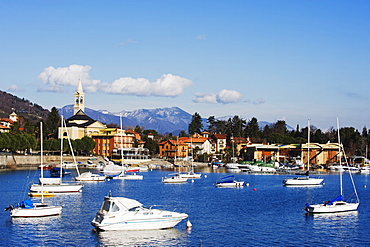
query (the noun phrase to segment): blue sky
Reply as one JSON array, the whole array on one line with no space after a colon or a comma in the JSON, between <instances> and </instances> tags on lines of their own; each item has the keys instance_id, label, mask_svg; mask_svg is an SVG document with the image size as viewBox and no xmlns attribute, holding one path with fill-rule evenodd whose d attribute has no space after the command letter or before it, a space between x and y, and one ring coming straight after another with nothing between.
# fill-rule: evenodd
<instances>
[{"instance_id":1,"label":"blue sky","mask_svg":"<svg viewBox=\"0 0 370 247\"><path fill-rule=\"evenodd\" d=\"M198 112L203 118L237 115L247 120L255 117L260 121L274 122L283 119L294 129L298 123L301 128L307 126L307 119L311 119L311 124L323 130L335 125L338 116L342 126L353 126L361 131L364 126L370 128L369 116L370 110L370 1L253 1L242 0L166 1L140 1L113 0L101 1L37 0L29 1L0 1L0 89L50 109L54 106L61 107L73 103L73 95L79 78L81 78L86 96L85 106L94 109L115 112L178 106L191 114Z\"/></svg>"}]
</instances>

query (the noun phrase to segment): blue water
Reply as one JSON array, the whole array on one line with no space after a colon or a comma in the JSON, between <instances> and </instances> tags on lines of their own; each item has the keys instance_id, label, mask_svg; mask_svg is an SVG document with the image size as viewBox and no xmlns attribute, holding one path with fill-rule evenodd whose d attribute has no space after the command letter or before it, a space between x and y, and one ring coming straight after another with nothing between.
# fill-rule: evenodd
<instances>
[{"instance_id":1,"label":"blue water","mask_svg":"<svg viewBox=\"0 0 370 247\"><path fill-rule=\"evenodd\" d=\"M64 204L62 216L33 219L11 219L8 211L1 211L0 231L1 233L0 246L370 246L370 194L370 175L354 175L361 202L358 212L309 216L302 210L305 203L318 203L335 197L339 194L338 174L324 175L325 185L318 187L284 187L281 182L287 175L267 175L235 174L238 179L244 179L250 186L241 188L217 188L212 184L220 177L226 175L224 170L213 171L208 169L203 171L207 177L191 180L186 184L163 184L160 178L172 172L157 170L142 173L145 179L134 181L114 180L103 182L86 182L82 193L57 195L53 198L46 198L56 204ZM96 232L90 224L105 197L110 190L114 196L122 196L138 200L145 205L187 205L185 209L193 226L190 230L186 228L186 221L181 222L174 229L147 231L130 231ZM1 201L0 207L4 208L26 198L28 184L33 181L37 181L38 171L2 171L0 175ZM350 183L345 179L345 193L350 193Z\"/></svg>"}]
</instances>

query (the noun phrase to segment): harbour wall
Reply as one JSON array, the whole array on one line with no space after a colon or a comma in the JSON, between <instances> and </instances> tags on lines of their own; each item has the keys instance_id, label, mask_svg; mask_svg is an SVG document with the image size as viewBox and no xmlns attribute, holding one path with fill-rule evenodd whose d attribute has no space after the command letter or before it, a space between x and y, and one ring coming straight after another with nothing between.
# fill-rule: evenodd
<instances>
[{"instance_id":1,"label":"harbour wall","mask_svg":"<svg viewBox=\"0 0 370 247\"><path fill-rule=\"evenodd\" d=\"M10 154L8 155L0 155L0 169L22 169L26 168L33 167L37 168L40 164L41 160L41 155L14 155ZM60 155L44 155L43 158L43 165L48 165L46 164L53 165L60 164ZM76 161L84 164L92 157L85 156L76 156ZM73 162L73 156L63 156L63 161L69 162ZM104 159L100 157L93 157L97 159L91 162L96 163Z\"/></svg>"}]
</instances>

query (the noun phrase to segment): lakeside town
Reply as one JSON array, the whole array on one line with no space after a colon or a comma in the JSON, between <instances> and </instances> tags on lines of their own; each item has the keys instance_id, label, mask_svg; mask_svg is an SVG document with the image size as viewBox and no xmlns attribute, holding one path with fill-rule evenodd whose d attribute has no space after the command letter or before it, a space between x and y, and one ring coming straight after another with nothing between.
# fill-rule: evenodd
<instances>
[{"instance_id":1,"label":"lakeside town","mask_svg":"<svg viewBox=\"0 0 370 247\"><path fill-rule=\"evenodd\" d=\"M170 134L160 135L154 130L145 130L139 126L129 129L125 129L121 126L109 125L93 119L84 113L85 105L85 95L80 79L74 95L74 115L64 120L59 118L59 114L54 107L50 113L47 123L53 124L55 128L50 128L44 145L46 162L58 163L61 146L64 146L63 154L71 154L71 150L78 156L80 165L88 167L99 162L104 163L103 156L118 164L137 166L157 163L164 167L179 166L188 166L194 162L201 166L226 167L230 169L240 169L244 171L262 171L266 172L285 171L308 169L312 171L320 171L337 170L341 155L339 151L340 147L336 138L335 130L331 130L332 141L325 139L325 135L319 130L312 131L310 123L301 131L290 131L298 135L299 132L307 137L288 138L284 133L288 132L284 121L279 121L272 126L279 131L271 132L268 139L256 138L258 130L257 120L253 117L244 128L244 132L248 131L248 135L241 135L243 121L236 116L229 120L231 128L219 128L220 122L212 117L208 119L209 126L207 130L202 129L201 117L195 113L189 126L188 133L181 131L178 136ZM29 140L22 136L23 145L17 145L22 148L15 150L6 145L6 139L2 138L2 154L0 158L0 167L9 169L40 163L31 156L39 155L38 148L31 148L25 144L29 143L34 147L38 147L37 136L28 136ZM355 171L368 169L367 149L368 135L365 127L362 134L363 139L361 147L354 147L354 142L344 141L350 151L348 155L348 161ZM7 133L20 131L19 115L14 110L7 118L0 118L1 138ZM67 138L73 142L72 149L67 144ZM300 138L300 143L288 142L296 140ZM61 122L65 122L65 127L61 126ZM313 132L312 140L310 143L310 136ZM275 143L267 143L265 139ZM58 140L64 140L64 145ZM365 145L365 154L363 150Z\"/></svg>"}]
</instances>

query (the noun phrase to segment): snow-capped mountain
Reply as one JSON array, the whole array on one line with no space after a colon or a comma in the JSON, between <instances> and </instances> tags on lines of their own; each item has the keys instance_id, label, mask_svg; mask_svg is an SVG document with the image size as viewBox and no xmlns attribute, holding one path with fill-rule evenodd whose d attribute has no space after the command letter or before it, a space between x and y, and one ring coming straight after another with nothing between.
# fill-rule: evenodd
<instances>
[{"instance_id":1,"label":"snow-capped mountain","mask_svg":"<svg viewBox=\"0 0 370 247\"><path fill-rule=\"evenodd\" d=\"M85 108L85 113L90 117L103 123L120 125L120 116L122 113L122 123L125 128L132 126L132 127L139 126L145 129L151 129L156 130L159 134L169 133L178 134L182 130L188 131L188 126L191 121L192 115L188 113L177 107L173 107L169 108L143 109L131 111L123 111L119 113L112 113L108 111L104 110L95 111L89 108ZM73 105L67 105L57 111L66 118L72 117L73 113Z\"/></svg>"},{"instance_id":2,"label":"snow-capped mountain","mask_svg":"<svg viewBox=\"0 0 370 247\"><path fill-rule=\"evenodd\" d=\"M89 108L85 108L85 113L90 117L103 123L120 125L120 116L122 113L122 123L124 128L139 126L142 128L155 130L160 134L171 133L176 135L183 130L187 132L190 121L191 123L192 115L177 107L172 107L170 108L142 109L131 111L124 111L117 113L112 113L106 110L101 110L97 111ZM67 105L60 109L58 109L59 113L65 117L63 118L70 118L73 114L73 105ZM260 128L272 124L264 121L258 121ZM217 119L226 121L234 116L225 116L217 118ZM203 119L203 126L206 126L207 119ZM288 130L294 129L287 125Z\"/></svg>"}]
</instances>

